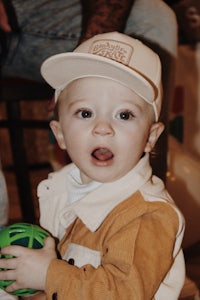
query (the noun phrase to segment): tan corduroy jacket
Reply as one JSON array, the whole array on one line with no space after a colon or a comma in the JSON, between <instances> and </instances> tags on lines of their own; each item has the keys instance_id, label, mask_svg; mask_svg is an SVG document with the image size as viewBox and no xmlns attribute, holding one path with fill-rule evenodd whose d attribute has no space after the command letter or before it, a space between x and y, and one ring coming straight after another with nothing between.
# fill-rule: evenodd
<instances>
[{"instance_id":1,"label":"tan corduroy jacket","mask_svg":"<svg viewBox=\"0 0 200 300\"><path fill-rule=\"evenodd\" d=\"M53 260L48 270L46 285L46 291L48 299L71 300L102 300L106 299L113 300L120 299L133 300L148 299L173 300L177 299L184 281L184 262L181 249L184 227L184 222L180 213L173 203L162 182L157 177L151 176L151 169L148 162L147 154L133 170L124 177L112 183L102 184L88 195L75 203L69 204L67 198L67 175L76 167L72 164L53 174L39 185L38 191L41 213L41 225L52 232L52 234L60 239L59 248L62 258Z\"/></svg>"}]
</instances>

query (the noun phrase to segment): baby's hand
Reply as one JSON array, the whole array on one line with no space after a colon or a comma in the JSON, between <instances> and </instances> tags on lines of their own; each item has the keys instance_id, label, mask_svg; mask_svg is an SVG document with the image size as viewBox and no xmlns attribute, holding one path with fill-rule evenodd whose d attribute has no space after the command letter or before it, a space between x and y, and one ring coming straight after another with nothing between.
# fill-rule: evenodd
<instances>
[{"instance_id":1,"label":"baby's hand","mask_svg":"<svg viewBox=\"0 0 200 300\"><path fill-rule=\"evenodd\" d=\"M46 276L48 268L52 260L57 257L56 255L54 238L49 237L44 240L44 247L40 249L31 249L19 246L10 246L6 247L1 250L1 254L6 255L6 254L14 256L13 258L7 258L0 259L0 268L9 269L0 272L0 280L14 280L14 282L7 287L6 290L8 292L12 292L16 290L26 288L30 288L43 291L45 288Z\"/></svg>"}]
</instances>

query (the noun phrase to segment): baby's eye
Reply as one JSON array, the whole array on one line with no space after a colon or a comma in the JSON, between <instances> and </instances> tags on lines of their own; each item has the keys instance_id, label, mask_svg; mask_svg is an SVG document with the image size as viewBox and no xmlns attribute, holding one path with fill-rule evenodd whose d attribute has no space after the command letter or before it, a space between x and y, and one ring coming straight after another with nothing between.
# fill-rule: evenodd
<instances>
[{"instance_id":1,"label":"baby's eye","mask_svg":"<svg viewBox=\"0 0 200 300\"><path fill-rule=\"evenodd\" d=\"M120 112L118 116L118 118L120 118L122 120L129 120L133 118L134 117L132 112L128 111L122 111L124 112Z\"/></svg>"},{"instance_id":2,"label":"baby's eye","mask_svg":"<svg viewBox=\"0 0 200 300\"><path fill-rule=\"evenodd\" d=\"M81 118L85 118L85 119L93 117L92 116L92 112L88 110L80 110L77 112L77 116Z\"/></svg>"}]
</instances>

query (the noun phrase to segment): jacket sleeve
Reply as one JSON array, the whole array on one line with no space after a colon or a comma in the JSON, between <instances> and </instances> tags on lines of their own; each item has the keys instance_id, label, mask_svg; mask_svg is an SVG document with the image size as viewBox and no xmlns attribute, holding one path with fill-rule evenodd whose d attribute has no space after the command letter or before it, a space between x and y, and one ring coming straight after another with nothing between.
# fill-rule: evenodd
<instances>
[{"instance_id":1,"label":"jacket sleeve","mask_svg":"<svg viewBox=\"0 0 200 300\"><path fill-rule=\"evenodd\" d=\"M118 299L122 300L133 299L137 300L153 298L161 283L170 269L174 261L173 252L179 225L177 214L170 206L163 203L150 203L151 212L147 211L142 213L138 211L138 217L133 210L129 209L128 213L120 215L114 220L109 229L103 245L101 265L96 269L90 265L86 265L80 268L71 265L64 261L55 259L51 264L48 270L46 286L46 292L49 300L52 299L52 294L57 294L57 299L62 300L78 300L89 299L94 300L105 299L114 300ZM135 218L130 218L133 213Z\"/></svg>"},{"instance_id":2,"label":"jacket sleeve","mask_svg":"<svg viewBox=\"0 0 200 300\"><path fill-rule=\"evenodd\" d=\"M119 31L123 33L129 13L134 2L134 0L110 0L112 1L104 0L100 0L96 1L92 0L82 0L82 31L80 41L81 42L97 34L106 32Z\"/></svg>"}]
</instances>

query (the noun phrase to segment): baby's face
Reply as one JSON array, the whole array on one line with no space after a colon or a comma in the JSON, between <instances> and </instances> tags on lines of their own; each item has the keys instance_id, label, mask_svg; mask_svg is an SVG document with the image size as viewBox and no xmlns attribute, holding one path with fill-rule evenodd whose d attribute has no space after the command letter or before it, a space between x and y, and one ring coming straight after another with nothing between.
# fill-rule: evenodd
<instances>
[{"instance_id":1,"label":"baby's face","mask_svg":"<svg viewBox=\"0 0 200 300\"><path fill-rule=\"evenodd\" d=\"M143 152L149 150L147 143L149 135L150 128L154 117L153 110L150 105L128 88L118 83L108 79L98 78L84 78L72 82L62 93L59 100L59 119L60 137L57 137L62 148L67 150L73 162L78 166L81 171L81 177L84 183L94 180L101 182L111 182L123 176L133 168L138 162Z\"/></svg>"}]
</instances>

